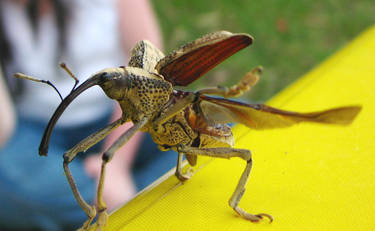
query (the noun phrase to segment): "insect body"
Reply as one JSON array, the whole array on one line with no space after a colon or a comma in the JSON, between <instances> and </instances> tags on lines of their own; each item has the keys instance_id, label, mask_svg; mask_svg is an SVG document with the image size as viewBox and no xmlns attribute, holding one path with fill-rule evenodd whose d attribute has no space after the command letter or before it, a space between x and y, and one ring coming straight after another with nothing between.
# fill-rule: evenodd
<instances>
[{"instance_id":1,"label":"insect body","mask_svg":"<svg viewBox=\"0 0 375 231\"><path fill-rule=\"evenodd\" d=\"M248 220L255 222L265 217L272 221L272 216L265 213L251 214L242 209L238 205L245 190L245 186L251 170L252 164L251 151L244 149L233 149L234 141L231 129L227 124L232 122L241 123L253 129L263 129L285 127L301 122L312 122L347 125L351 123L360 110L361 106L350 106L309 113L299 113L280 110L261 104L246 104L224 98L238 96L249 90L257 81L262 70L260 66L247 73L239 83L230 88L216 87L202 89L196 92L188 92L174 89L174 86L186 86L200 77L228 57L251 44L253 40L251 36L244 34L234 34L224 31L219 31L204 36L180 48L166 56L149 42L141 41L132 50L129 67L109 68L98 72L72 91L62 102L56 110L49 122L46 129L39 148L40 155L47 155L49 140L54 126L66 107L81 93L92 86L99 85L108 97L118 101L123 113L121 118L83 140L65 153L63 165L65 173L72 189L73 193L79 204L89 217L88 221L84 223L82 229L86 230L96 216L96 209L87 203L80 195L68 166L78 153L83 152L104 138L114 129L127 121L132 121L135 125L127 131L104 152L100 178L97 195L97 202L98 218L96 222L99 230L107 221L106 205L102 199L105 169L106 165L112 158L115 152L123 145L139 130L149 132L161 150L173 149L178 152L177 166L175 175L182 181L187 180L190 176L181 172L182 156L185 155L190 165L196 165L197 155L225 158L240 157L247 163L233 194L229 200L229 204L239 215ZM16 73L17 77L32 78L21 74ZM212 97L207 95L216 95L224 97L220 98ZM64 66L70 75L74 78L70 71Z\"/></svg>"}]
</instances>

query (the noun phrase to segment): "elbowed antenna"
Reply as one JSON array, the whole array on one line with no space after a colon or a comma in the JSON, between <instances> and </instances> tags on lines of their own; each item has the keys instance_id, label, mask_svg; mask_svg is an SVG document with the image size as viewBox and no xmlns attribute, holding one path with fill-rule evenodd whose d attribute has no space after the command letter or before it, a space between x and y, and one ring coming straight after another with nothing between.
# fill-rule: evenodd
<instances>
[{"instance_id":1,"label":"elbowed antenna","mask_svg":"<svg viewBox=\"0 0 375 231\"><path fill-rule=\"evenodd\" d=\"M57 121L62 114L70 103L79 95L84 91L93 86L98 85L101 83L103 74L107 74L104 72L99 74L98 74L88 79L84 82L78 87L72 90L68 96L64 98L64 99L60 104L49 121L47 126L44 132L39 148L39 155L43 156L47 156L48 152L49 144L50 137L53 129Z\"/></svg>"}]
</instances>

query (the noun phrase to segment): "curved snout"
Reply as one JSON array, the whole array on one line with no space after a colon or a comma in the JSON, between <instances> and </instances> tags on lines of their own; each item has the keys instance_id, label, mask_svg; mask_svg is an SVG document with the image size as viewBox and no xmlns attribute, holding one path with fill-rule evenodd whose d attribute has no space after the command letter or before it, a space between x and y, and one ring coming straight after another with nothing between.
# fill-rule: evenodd
<instances>
[{"instance_id":1,"label":"curved snout","mask_svg":"<svg viewBox=\"0 0 375 231\"><path fill-rule=\"evenodd\" d=\"M98 85L102 82L102 74L100 73L95 75L88 79L79 86L71 91L69 95L63 99L63 100L55 111L48 124L44 132L39 148L39 155L46 156L48 155L49 142L52 131L56 123L69 104L79 95L83 92L89 88L93 86Z\"/></svg>"}]
</instances>

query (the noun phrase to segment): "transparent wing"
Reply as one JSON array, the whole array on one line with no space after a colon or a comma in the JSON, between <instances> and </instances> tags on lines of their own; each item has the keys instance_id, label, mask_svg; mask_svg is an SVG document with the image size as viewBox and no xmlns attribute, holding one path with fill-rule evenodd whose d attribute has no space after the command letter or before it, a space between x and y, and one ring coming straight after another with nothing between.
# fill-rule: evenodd
<instances>
[{"instance_id":1,"label":"transparent wing","mask_svg":"<svg viewBox=\"0 0 375 231\"><path fill-rule=\"evenodd\" d=\"M243 124L251 128L258 129L266 129L287 127L302 122L309 122L347 125L352 122L361 109L361 106L350 106L335 108L317 112L301 113L281 110L262 104L247 104L231 100L205 96L201 96L201 100L199 103L200 109L207 121L212 121L216 123L229 123L234 122Z\"/></svg>"}]
</instances>

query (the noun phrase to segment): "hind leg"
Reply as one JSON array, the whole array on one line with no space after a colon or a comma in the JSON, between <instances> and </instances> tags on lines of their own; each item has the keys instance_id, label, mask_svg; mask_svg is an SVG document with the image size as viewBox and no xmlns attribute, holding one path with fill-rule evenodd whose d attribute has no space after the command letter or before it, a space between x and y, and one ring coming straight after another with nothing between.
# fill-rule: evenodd
<instances>
[{"instance_id":1,"label":"hind leg","mask_svg":"<svg viewBox=\"0 0 375 231\"><path fill-rule=\"evenodd\" d=\"M214 157L219 158L226 158L228 159L234 157L239 157L246 161L247 163L234 192L229 200L229 204L234 210L237 213L242 217L253 222L257 222L266 217L272 222L274 218L270 215L265 213L256 214L252 214L247 212L238 206L239 203L245 191L245 187L251 171L252 165L251 151L243 149L225 148L198 148L186 146L180 146L176 149L180 152L192 155L201 155Z\"/></svg>"},{"instance_id":2,"label":"hind leg","mask_svg":"<svg viewBox=\"0 0 375 231\"><path fill-rule=\"evenodd\" d=\"M176 168L175 176L182 182L186 181L186 180L190 179L190 178L192 175L192 173L188 171L189 172L183 173L182 172L182 167L183 153L178 153L178 158Z\"/></svg>"},{"instance_id":3,"label":"hind leg","mask_svg":"<svg viewBox=\"0 0 375 231\"><path fill-rule=\"evenodd\" d=\"M222 86L217 87L202 89L198 91L200 94L219 95L223 96L225 98L238 97L251 90L251 89L257 82L259 78L259 76L262 71L262 67L258 66L251 71L247 73L242 77L241 81L231 87L220 87Z\"/></svg>"}]
</instances>

